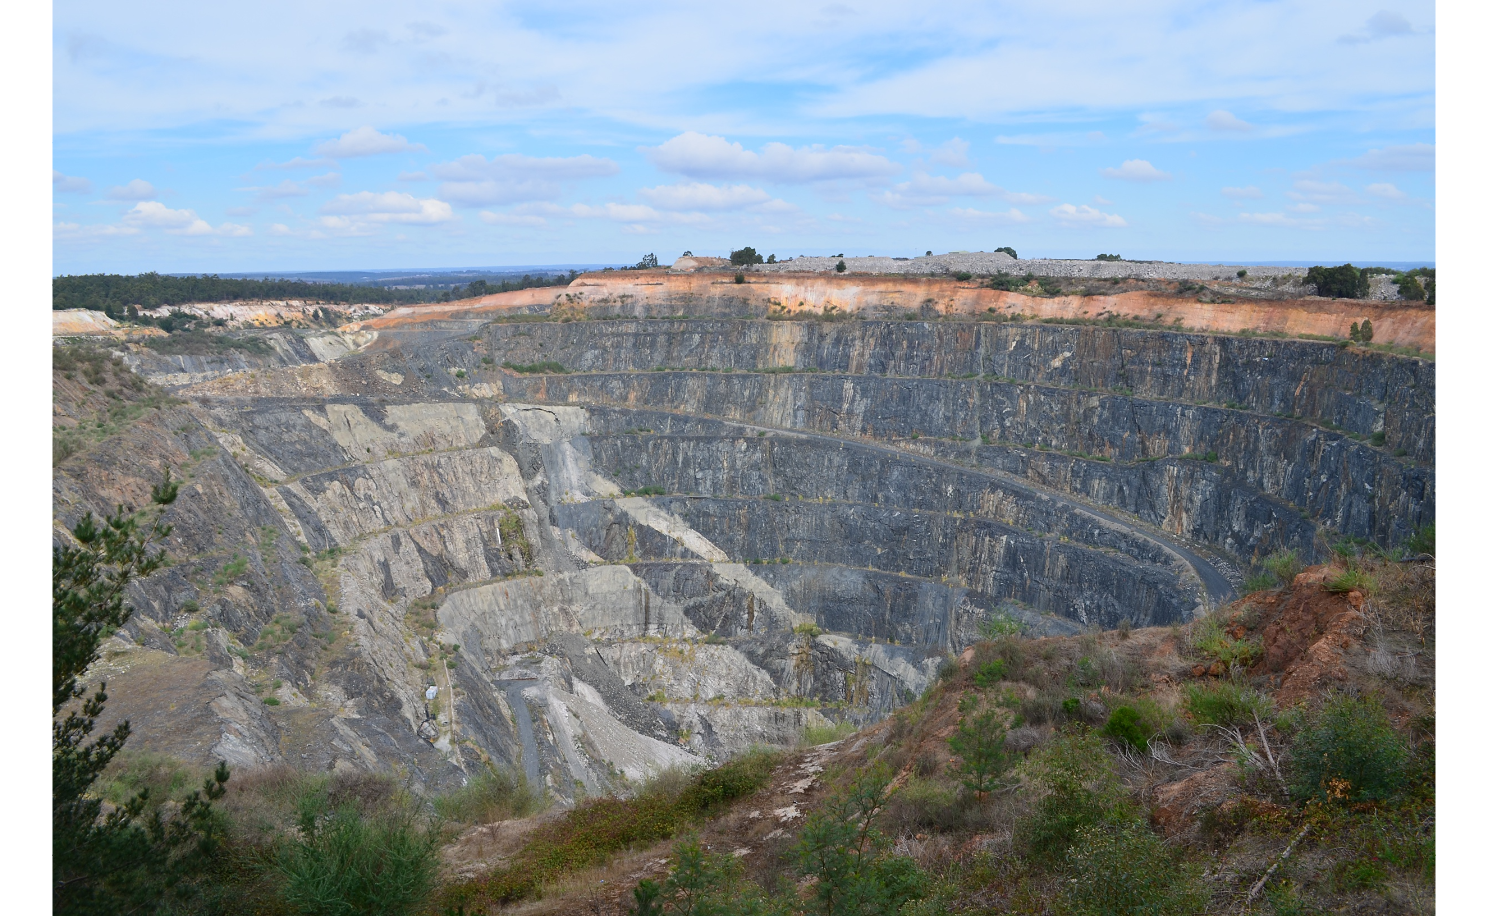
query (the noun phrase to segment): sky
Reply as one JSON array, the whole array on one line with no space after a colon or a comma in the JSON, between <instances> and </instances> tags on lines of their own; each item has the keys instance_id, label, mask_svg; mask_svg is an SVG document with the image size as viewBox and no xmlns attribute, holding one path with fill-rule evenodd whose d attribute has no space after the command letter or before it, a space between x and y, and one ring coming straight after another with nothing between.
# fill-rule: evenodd
<instances>
[{"instance_id":1,"label":"sky","mask_svg":"<svg viewBox=\"0 0 1488 916\"><path fill-rule=\"evenodd\" d=\"M630 11L611 3L387 3L125 4L61 0L53 6L53 273L237 272L634 262L654 251L665 264L686 251L718 255L747 244L781 258L802 254L896 255L1013 246L1021 256L1246 261L1435 261L1435 13L1432 3L1262 2L825 3L652 4Z\"/></svg>"}]
</instances>

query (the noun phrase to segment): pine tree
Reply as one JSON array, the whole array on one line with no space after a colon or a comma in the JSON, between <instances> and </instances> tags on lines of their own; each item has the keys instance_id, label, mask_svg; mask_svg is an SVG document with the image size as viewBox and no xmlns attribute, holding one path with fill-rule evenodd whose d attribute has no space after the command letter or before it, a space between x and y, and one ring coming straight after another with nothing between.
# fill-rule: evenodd
<instances>
[{"instance_id":1,"label":"pine tree","mask_svg":"<svg viewBox=\"0 0 1488 916\"><path fill-rule=\"evenodd\" d=\"M211 803L223 796L229 773L223 762L200 790L187 797L173 817L165 819L158 808L147 815L148 789L104 816L101 799L89 791L131 734L127 721L92 742L87 741L107 700L104 682L78 706L72 704L89 692L78 680L98 660L100 643L128 620L134 609L124 604L124 592L130 583L153 572L165 562L164 551L152 550L153 543L168 536L171 528L160 521L160 513L176 499L177 487L168 473L151 494L157 514L143 530L138 516L121 506L100 524L88 512L70 529L75 544L53 546L53 910L54 914L155 913L170 899L184 895L215 848L216 836Z\"/></svg>"}]
</instances>

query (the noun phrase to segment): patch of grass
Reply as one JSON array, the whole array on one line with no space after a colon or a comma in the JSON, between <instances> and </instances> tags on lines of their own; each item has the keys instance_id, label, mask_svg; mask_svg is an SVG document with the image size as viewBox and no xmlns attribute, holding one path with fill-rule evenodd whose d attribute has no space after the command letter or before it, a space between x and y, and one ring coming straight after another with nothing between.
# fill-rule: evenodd
<instances>
[{"instance_id":1,"label":"patch of grass","mask_svg":"<svg viewBox=\"0 0 1488 916\"><path fill-rule=\"evenodd\" d=\"M487 824L531 815L545 807L542 797L528 788L522 778L494 768L488 768L474 775L464 786L434 797L431 804L439 818L464 824Z\"/></svg>"},{"instance_id":2,"label":"patch of grass","mask_svg":"<svg viewBox=\"0 0 1488 916\"><path fill-rule=\"evenodd\" d=\"M856 732L858 728L851 722L846 720L824 726L808 726L804 729L801 742L802 746L811 747L834 742L842 739Z\"/></svg>"},{"instance_id":3,"label":"patch of grass","mask_svg":"<svg viewBox=\"0 0 1488 916\"><path fill-rule=\"evenodd\" d=\"M666 494L665 488L658 485L648 485L637 489L622 491L626 497L633 497L638 496L642 497L657 496L662 496Z\"/></svg>"},{"instance_id":4,"label":"patch of grass","mask_svg":"<svg viewBox=\"0 0 1488 916\"><path fill-rule=\"evenodd\" d=\"M1275 704L1270 696L1248 687L1225 681L1186 684L1184 688L1184 702L1188 713L1195 723L1229 726L1253 723L1254 718L1268 719L1275 709Z\"/></svg>"},{"instance_id":5,"label":"patch of grass","mask_svg":"<svg viewBox=\"0 0 1488 916\"><path fill-rule=\"evenodd\" d=\"M144 346L166 355L215 355L235 351L239 351L261 356L267 356L273 353L273 347L264 339L257 337L235 337L198 330L176 331L165 337L150 337L143 340Z\"/></svg>"},{"instance_id":6,"label":"patch of grass","mask_svg":"<svg viewBox=\"0 0 1488 916\"><path fill-rule=\"evenodd\" d=\"M1262 655L1262 646L1254 639L1237 637L1228 630L1224 621L1218 613L1211 613L1191 623L1189 639L1193 648L1206 657L1219 661L1227 667L1238 664L1243 667L1248 667L1256 662Z\"/></svg>"},{"instance_id":7,"label":"patch of grass","mask_svg":"<svg viewBox=\"0 0 1488 916\"><path fill-rule=\"evenodd\" d=\"M1346 594L1352 591L1358 591L1367 595L1377 590L1378 583L1375 577L1361 566L1351 562L1349 567L1341 573L1324 581L1323 586L1327 591L1337 594Z\"/></svg>"},{"instance_id":8,"label":"patch of grass","mask_svg":"<svg viewBox=\"0 0 1488 916\"><path fill-rule=\"evenodd\" d=\"M601 865L623 849L643 847L674 836L701 818L719 813L735 800L751 794L764 785L777 759L770 751L751 751L711 770L697 773L678 786L678 779L661 780L629 799L608 797L590 800L565 815L534 831L524 848L515 855L510 864L487 875L448 888L442 903L449 909L462 905L469 911L535 897L544 885L582 869Z\"/></svg>"},{"instance_id":9,"label":"patch of grass","mask_svg":"<svg viewBox=\"0 0 1488 916\"><path fill-rule=\"evenodd\" d=\"M563 365L555 361L545 360L527 364L522 364L504 361L501 367L520 374L564 374L568 372Z\"/></svg>"}]
</instances>

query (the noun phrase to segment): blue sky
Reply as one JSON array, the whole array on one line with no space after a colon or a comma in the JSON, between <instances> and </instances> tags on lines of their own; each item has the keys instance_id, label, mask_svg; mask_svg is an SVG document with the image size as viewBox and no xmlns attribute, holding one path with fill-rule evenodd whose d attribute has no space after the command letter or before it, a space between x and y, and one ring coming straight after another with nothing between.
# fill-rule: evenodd
<instances>
[{"instance_id":1,"label":"blue sky","mask_svg":"<svg viewBox=\"0 0 1488 916\"><path fill-rule=\"evenodd\" d=\"M719 253L747 244L773 254L907 254L1011 245L1024 255L1174 259L1407 261L1435 259L1435 14L1431 3L1230 2L889 4L861 3L650 4L639 13L608 3L257 3L250 8L168 1L137 6L73 0L54 5L53 271L251 271L635 262L642 254Z\"/></svg>"}]
</instances>

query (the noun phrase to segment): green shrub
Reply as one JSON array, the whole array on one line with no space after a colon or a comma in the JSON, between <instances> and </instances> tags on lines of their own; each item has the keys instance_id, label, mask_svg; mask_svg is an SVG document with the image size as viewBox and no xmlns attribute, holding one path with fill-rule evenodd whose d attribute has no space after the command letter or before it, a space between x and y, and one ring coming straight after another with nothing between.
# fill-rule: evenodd
<instances>
[{"instance_id":1,"label":"green shrub","mask_svg":"<svg viewBox=\"0 0 1488 916\"><path fill-rule=\"evenodd\" d=\"M997 253L999 252L1008 254L1012 258L1016 260L1018 256L1016 252L1013 248L1006 246L995 248L993 253Z\"/></svg>"},{"instance_id":2,"label":"green shrub","mask_svg":"<svg viewBox=\"0 0 1488 916\"><path fill-rule=\"evenodd\" d=\"M281 842L274 866L282 880L282 897L293 911L308 916L402 916L422 911L434 889L439 865L437 834L420 831L407 817L365 818L350 806L328 816L314 805L306 805L302 813L299 835Z\"/></svg>"},{"instance_id":3,"label":"green shrub","mask_svg":"<svg viewBox=\"0 0 1488 916\"><path fill-rule=\"evenodd\" d=\"M735 274L733 281L735 284L742 285L747 282L745 274L741 271Z\"/></svg>"},{"instance_id":4,"label":"green shrub","mask_svg":"<svg viewBox=\"0 0 1488 916\"><path fill-rule=\"evenodd\" d=\"M1374 697L1356 698L1336 693L1327 699L1320 709L1307 716L1294 741L1291 763L1293 792L1300 798L1343 797L1351 800L1368 801L1386 798L1400 788L1405 779L1408 753L1405 743L1392 727L1383 706Z\"/></svg>"},{"instance_id":5,"label":"green shrub","mask_svg":"<svg viewBox=\"0 0 1488 916\"><path fill-rule=\"evenodd\" d=\"M1020 819L1015 826L1014 835L1017 846L1033 864L1046 867L1060 864L1082 828L1130 820L1132 815L1111 761L1098 738L1088 733L1063 734L1034 753L1025 766L1026 781L1042 795L1030 814Z\"/></svg>"},{"instance_id":6,"label":"green shrub","mask_svg":"<svg viewBox=\"0 0 1488 916\"><path fill-rule=\"evenodd\" d=\"M988 710L975 716L966 715L948 741L950 748L960 759L956 770L964 785L981 797L1011 763L1011 757L1004 744L1007 733L997 710Z\"/></svg>"},{"instance_id":7,"label":"green shrub","mask_svg":"<svg viewBox=\"0 0 1488 916\"><path fill-rule=\"evenodd\" d=\"M836 794L806 819L791 855L799 874L816 880L809 885L809 896L796 911L826 914L898 914L906 903L925 895L929 881L911 858L891 854L891 842L876 825L889 798L890 772L880 764L867 769L843 791Z\"/></svg>"},{"instance_id":8,"label":"green shrub","mask_svg":"<svg viewBox=\"0 0 1488 916\"><path fill-rule=\"evenodd\" d=\"M1335 267L1314 266L1309 269L1305 278L1305 283L1316 285L1317 295L1336 298L1362 299L1368 295L1369 284L1368 278L1350 263Z\"/></svg>"},{"instance_id":9,"label":"green shrub","mask_svg":"<svg viewBox=\"0 0 1488 916\"><path fill-rule=\"evenodd\" d=\"M835 272L842 273L846 272L847 268L844 260L839 260L835 268Z\"/></svg>"},{"instance_id":10,"label":"green shrub","mask_svg":"<svg viewBox=\"0 0 1488 916\"><path fill-rule=\"evenodd\" d=\"M974 274L964 271L959 271L954 275L956 280L962 282L969 281L974 278Z\"/></svg>"},{"instance_id":11,"label":"green shrub","mask_svg":"<svg viewBox=\"0 0 1488 916\"><path fill-rule=\"evenodd\" d=\"M492 768L488 768L473 777L462 787L434 797L431 802L435 812L441 818L465 824L486 824L530 815L542 807L542 799L527 787L523 778Z\"/></svg>"},{"instance_id":12,"label":"green shrub","mask_svg":"<svg viewBox=\"0 0 1488 916\"><path fill-rule=\"evenodd\" d=\"M1143 826L1132 824L1120 826L1094 826L1078 829L1066 866L1071 878L1057 902L1055 912L1072 916L1183 916L1202 912L1207 897L1193 867L1185 864L1157 836Z\"/></svg>"},{"instance_id":13,"label":"green shrub","mask_svg":"<svg viewBox=\"0 0 1488 916\"><path fill-rule=\"evenodd\" d=\"M1274 710L1274 701L1267 695L1251 688L1225 681L1193 683L1185 685L1185 707L1195 723L1228 726L1250 723L1256 716L1266 720Z\"/></svg>"},{"instance_id":14,"label":"green shrub","mask_svg":"<svg viewBox=\"0 0 1488 916\"><path fill-rule=\"evenodd\" d=\"M1007 665L1003 659L996 659L991 661L980 663L973 675L973 682L979 687L989 687L1003 680L1006 676Z\"/></svg>"},{"instance_id":15,"label":"green shrub","mask_svg":"<svg viewBox=\"0 0 1488 916\"><path fill-rule=\"evenodd\" d=\"M1419 527L1411 536L1407 543L1408 549L1414 554L1423 554L1431 556L1435 556L1435 528L1434 523Z\"/></svg>"},{"instance_id":16,"label":"green shrub","mask_svg":"<svg viewBox=\"0 0 1488 916\"><path fill-rule=\"evenodd\" d=\"M764 258L754 249L750 246L745 246L740 249L736 250L730 252L730 263L734 266L745 266L764 263Z\"/></svg>"},{"instance_id":17,"label":"green shrub","mask_svg":"<svg viewBox=\"0 0 1488 916\"><path fill-rule=\"evenodd\" d=\"M1116 707L1102 730L1107 736L1120 741L1140 751L1146 750L1152 737L1159 730L1157 724L1135 707L1126 705Z\"/></svg>"}]
</instances>

